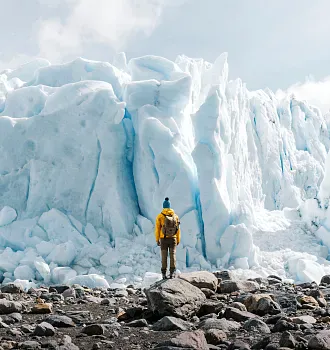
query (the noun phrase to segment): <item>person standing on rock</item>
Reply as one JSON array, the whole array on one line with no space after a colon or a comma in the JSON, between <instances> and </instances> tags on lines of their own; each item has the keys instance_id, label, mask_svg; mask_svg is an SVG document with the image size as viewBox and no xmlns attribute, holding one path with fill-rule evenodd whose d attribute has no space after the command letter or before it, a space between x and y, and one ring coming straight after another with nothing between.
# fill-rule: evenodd
<instances>
[{"instance_id":1,"label":"person standing on rock","mask_svg":"<svg viewBox=\"0 0 330 350\"><path fill-rule=\"evenodd\" d=\"M162 212L158 215L156 219L155 230L155 236L157 244L161 247L161 252L162 266L161 270L163 279L166 279L168 252L170 256L170 278L173 278L176 268L176 247L180 242L180 223L179 218L171 208L171 204L168 197L166 197L163 203L163 208Z\"/></svg>"}]
</instances>

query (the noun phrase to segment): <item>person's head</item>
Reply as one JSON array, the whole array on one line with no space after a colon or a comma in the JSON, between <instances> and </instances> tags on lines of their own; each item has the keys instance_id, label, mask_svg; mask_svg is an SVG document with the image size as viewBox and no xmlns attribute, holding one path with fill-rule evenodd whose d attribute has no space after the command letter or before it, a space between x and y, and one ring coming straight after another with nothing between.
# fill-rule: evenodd
<instances>
[{"instance_id":1,"label":"person's head","mask_svg":"<svg viewBox=\"0 0 330 350\"><path fill-rule=\"evenodd\" d=\"M168 197L166 197L163 203L163 208L165 209L169 209L171 208L171 204Z\"/></svg>"}]
</instances>

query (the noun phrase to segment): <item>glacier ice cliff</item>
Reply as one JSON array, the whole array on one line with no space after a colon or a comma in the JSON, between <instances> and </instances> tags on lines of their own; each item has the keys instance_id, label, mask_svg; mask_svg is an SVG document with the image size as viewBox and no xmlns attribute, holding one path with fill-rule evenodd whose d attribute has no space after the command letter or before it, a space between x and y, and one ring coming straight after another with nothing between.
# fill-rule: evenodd
<instances>
[{"instance_id":1,"label":"glacier ice cliff","mask_svg":"<svg viewBox=\"0 0 330 350\"><path fill-rule=\"evenodd\" d=\"M159 272L159 253L153 235L153 224L165 196L169 196L175 210L181 218L182 243L178 248L178 263L180 270L198 269L235 268L238 274L264 275L273 273L300 281L318 280L322 274L329 272L328 251L330 247L330 215L328 209L330 195L329 124L318 108L289 96L279 100L271 90L249 91L240 79L228 80L227 54L223 54L212 64L203 60L180 56L173 62L161 57L149 56L132 59L127 64L124 53L115 58L114 63L89 61L81 58L62 65L51 65L48 61L40 59L13 70L0 72L0 274L2 282L33 283L66 283L83 280L83 275L88 275L88 283L139 282L146 272Z\"/></svg>"}]
</instances>

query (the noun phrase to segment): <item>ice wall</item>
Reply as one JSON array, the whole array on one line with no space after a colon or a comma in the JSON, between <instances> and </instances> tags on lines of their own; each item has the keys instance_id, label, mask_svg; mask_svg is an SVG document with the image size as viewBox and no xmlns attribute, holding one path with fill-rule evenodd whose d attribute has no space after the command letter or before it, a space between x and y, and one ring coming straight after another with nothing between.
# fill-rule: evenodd
<instances>
[{"instance_id":1,"label":"ice wall","mask_svg":"<svg viewBox=\"0 0 330 350\"><path fill-rule=\"evenodd\" d=\"M301 211L313 216L311 207L320 209L318 202L327 203L330 195L325 157L330 145L328 123L318 109L288 96L280 101L270 90L249 92L240 80L230 81L226 54L221 55L213 65L203 60L179 56L174 63L162 57L147 56L126 61L125 54L115 57L115 64L78 59L64 65L52 65L44 60L38 60L13 71L6 70L0 74L0 233L0 268L6 281L24 277L25 271L32 280L59 281L82 274L102 274L110 281L117 276L133 279L149 270L158 269L158 253L152 232L155 218L161 209L163 198L168 195L182 222L182 243L178 248L178 260L180 268L244 267L249 269L260 265L253 237L258 225L258 212L301 206Z\"/></svg>"}]
</instances>

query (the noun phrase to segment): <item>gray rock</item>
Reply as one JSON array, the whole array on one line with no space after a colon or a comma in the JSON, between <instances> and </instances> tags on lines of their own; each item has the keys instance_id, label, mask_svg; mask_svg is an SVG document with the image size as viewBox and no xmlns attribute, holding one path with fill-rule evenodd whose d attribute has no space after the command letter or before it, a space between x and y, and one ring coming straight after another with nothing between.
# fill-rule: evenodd
<instances>
[{"instance_id":1,"label":"gray rock","mask_svg":"<svg viewBox=\"0 0 330 350\"><path fill-rule=\"evenodd\" d=\"M296 342L294 338L290 332L286 331L283 333L282 334L279 343L280 346L282 347L291 348L295 348Z\"/></svg>"},{"instance_id":2,"label":"gray rock","mask_svg":"<svg viewBox=\"0 0 330 350\"><path fill-rule=\"evenodd\" d=\"M260 287L258 283L253 281L222 281L220 284L220 293L227 294L238 291L249 292L253 292L259 290Z\"/></svg>"},{"instance_id":3,"label":"gray rock","mask_svg":"<svg viewBox=\"0 0 330 350\"><path fill-rule=\"evenodd\" d=\"M216 278L214 274L206 271L194 271L196 272L185 273L179 274L179 278L184 280L190 283L196 287L200 289L205 288L215 291L217 290L218 282L217 276Z\"/></svg>"},{"instance_id":4,"label":"gray rock","mask_svg":"<svg viewBox=\"0 0 330 350\"><path fill-rule=\"evenodd\" d=\"M204 350L208 350L208 346L203 332L199 330L198 331L192 332L184 332L180 334L176 337L158 344L154 349L159 349L157 350L164 349L185 349Z\"/></svg>"},{"instance_id":5,"label":"gray rock","mask_svg":"<svg viewBox=\"0 0 330 350\"><path fill-rule=\"evenodd\" d=\"M292 322L296 324L312 324L316 323L316 319L313 317L309 315L302 315L304 316L300 316L291 318Z\"/></svg>"},{"instance_id":6,"label":"gray rock","mask_svg":"<svg viewBox=\"0 0 330 350\"><path fill-rule=\"evenodd\" d=\"M140 320L135 320L128 323L127 322L127 326L132 327L148 327L148 322L144 319L138 319Z\"/></svg>"},{"instance_id":7,"label":"gray rock","mask_svg":"<svg viewBox=\"0 0 330 350\"><path fill-rule=\"evenodd\" d=\"M20 313L22 310L22 304L17 302L12 301L8 301L4 299L0 299L0 315L16 313Z\"/></svg>"},{"instance_id":8,"label":"gray rock","mask_svg":"<svg viewBox=\"0 0 330 350\"><path fill-rule=\"evenodd\" d=\"M11 313L13 314L6 315L1 317L3 322L7 324L11 324L18 323L22 321L22 315L19 313Z\"/></svg>"},{"instance_id":9,"label":"gray rock","mask_svg":"<svg viewBox=\"0 0 330 350\"><path fill-rule=\"evenodd\" d=\"M280 319L275 325L272 330L272 332L282 332L290 330L297 330L299 326L295 324L289 322L283 319Z\"/></svg>"},{"instance_id":10,"label":"gray rock","mask_svg":"<svg viewBox=\"0 0 330 350\"><path fill-rule=\"evenodd\" d=\"M254 318L258 318L258 316L252 313L245 311L241 311L235 308L228 307L225 311L224 316L227 319L232 319L238 322L240 322L248 320Z\"/></svg>"},{"instance_id":11,"label":"gray rock","mask_svg":"<svg viewBox=\"0 0 330 350\"><path fill-rule=\"evenodd\" d=\"M271 295L265 294L256 294L249 296L244 302L245 306L246 306L248 311L256 314L262 316L269 314L273 315L276 314L281 313L281 309L279 304L274 301Z\"/></svg>"},{"instance_id":12,"label":"gray rock","mask_svg":"<svg viewBox=\"0 0 330 350\"><path fill-rule=\"evenodd\" d=\"M65 290L64 290L62 294L63 297L66 298L76 298L76 293L74 289L73 288L69 288Z\"/></svg>"},{"instance_id":13,"label":"gray rock","mask_svg":"<svg viewBox=\"0 0 330 350\"><path fill-rule=\"evenodd\" d=\"M255 350L262 350L266 348L267 346L271 341L271 337L269 336L262 338L258 343L257 343L252 346L252 349Z\"/></svg>"},{"instance_id":14,"label":"gray rock","mask_svg":"<svg viewBox=\"0 0 330 350\"><path fill-rule=\"evenodd\" d=\"M22 325L21 327L21 331L26 334L29 334L33 332L34 330L32 325Z\"/></svg>"},{"instance_id":15,"label":"gray rock","mask_svg":"<svg viewBox=\"0 0 330 350\"><path fill-rule=\"evenodd\" d=\"M202 330L206 331L210 329L217 329L222 330L225 332L229 332L238 330L241 326L238 322L226 320L227 319L218 319L211 318L204 320L199 323L198 328L202 329Z\"/></svg>"},{"instance_id":16,"label":"gray rock","mask_svg":"<svg viewBox=\"0 0 330 350\"><path fill-rule=\"evenodd\" d=\"M320 283L322 284L326 284L326 285L330 284L330 275L327 275L323 276Z\"/></svg>"},{"instance_id":17,"label":"gray rock","mask_svg":"<svg viewBox=\"0 0 330 350\"><path fill-rule=\"evenodd\" d=\"M214 291L207 288L201 288L201 290L208 299L216 294L215 293Z\"/></svg>"},{"instance_id":18,"label":"gray rock","mask_svg":"<svg viewBox=\"0 0 330 350\"><path fill-rule=\"evenodd\" d=\"M217 345L227 340L227 336L225 332L221 330L217 329L210 329L205 332L205 337L207 341L208 344Z\"/></svg>"},{"instance_id":19,"label":"gray rock","mask_svg":"<svg viewBox=\"0 0 330 350\"><path fill-rule=\"evenodd\" d=\"M271 333L270 329L267 325L266 323L259 319L258 319L254 318L256 319L251 319L245 322L243 328L249 331L258 331L258 332L267 334Z\"/></svg>"},{"instance_id":20,"label":"gray rock","mask_svg":"<svg viewBox=\"0 0 330 350\"><path fill-rule=\"evenodd\" d=\"M330 348L330 330L323 330L321 331L310 339L308 343L308 347L309 349L322 350L329 350Z\"/></svg>"},{"instance_id":21,"label":"gray rock","mask_svg":"<svg viewBox=\"0 0 330 350\"><path fill-rule=\"evenodd\" d=\"M229 305L229 306L233 308L235 308L241 311L247 311L246 306L242 303L238 302L234 302Z\"/></svg>"},{"instance_id":22,"label":"gray rock","mask_svg":"<svg viewBox=\"0 0 330 350\"><path fill-rule=\"evenodd\" d=\"M265 348L265 350L275 350L279 349L279 345L275 343L272 343L268 344Z\"/></svg>"},{"instance_id":23,"label":"gray rock","mask_svg":"<svg viewBox=\"0 0 330 350\"><path fill-rule=\"evenodd\" d=\"M235 342L231 343L227 349L230 350L250 350L250 346L246 343L240 340L236 340Z\"/></svg>"},{"instance_id":24,"label":"gray rock","mask_svg":"<svg viewBox=\"0 0 330 350\"><path fill-rule=\"evenodd\" d=\"M103 335L104 333L104 329L103 325L95 324L91 324L93 325L88 325L83 328L81 332L88 335L89 336L99 335Z\"/></svg>"},{"instance_id":25,"label":"gray rock","mask_svg":"<svg viewBox=\"0 0 330 350\"><path fill-rule=\"evenodd\" d=\"M2 287L1 288L1 292L4 293L15 294L24 293L24 291L22 287L18 285L12 284L8 284Z\"/></svg>"},{"instance_id":26,"label":"gray rock","mask_svg":"<svg viewBox=\"0 0 330 350\"><path fill-rule=\"evenodd\" d=\"M224 271L217 271L213 272L213 273L217 279L221 279L223 281L227 280L231 280L232 278L232 272L227 270L222 270Z\"/></svg>"},{"instance_id":27,"label":"gray rock","mask_svg":"<svg viewBox=\"0 0 330 350\"><path fill-rule=\"evenodd\" d=\"M197 313L198 316L200 317L213 313L217 314L221 311L222 311L225 306L225 304L219 301L213 300L206 300L201 306Z\"/></svg>"},{"instance_id":28,"label":"gray rock","mask_svg":"<svg viewBox=\"0 0 330 350\"><path fill-rule=\"evenodd\" d=\"M49 288L50 293L51 292L55 292L54 291L60 294L61 294L68 289L70 289L70 286L66 285L54 285Z\"/></svg>"},{"instance_id":29,"label":"gray rock","mask_svg":"<svg viewBox=\"0 0 330 350\"><path fill-rule=\"evenodd\" d=\"M203 292L199 289L191 284L178 278L158 282L145 291L149 307L152 312L156 312L161 316L172 316L186 319L194 315L200 309L201 305L205 302L206 298Z\"/></svg>"},{"instance_id":30,"label":"gray rock","mask_svg":"<svg viewBox=\"0 0 330 350\"><path fill-rule=\"evenodd\" d=\"M73 321L70 317L59 315L52 315L47 317L43 320L43 321L48 323L55 327L62 328L75 327L75 325Z\"/></svg>"},{"instance_id":31,"label":"gray rock","mask_svg":"<svg viewBox=\"0 0 330 350\"><path fill-rule=\"evenodd\" d=\"M36 336L51 336L55 335L55 331L54 327L50 324L46 322L41 322L43 323L38 324L35 329L33 335Z\"/></svg>"},{"instance_id":32,"label":"gray rock","mask_svg":"<svg viewBox=\"0 0 330 350\"><path fill-rule=\"evenodd\" d=\"M186 331L191 330L195 327L190 323L188 322L178 318L167 316L166 316L157 322L152 326L152 330L157 331L172 331L177 330Z\"/></svg>"},{"instance_id":33,"label":"gray rock","mask_svg":"<svg viewBox=\"0 0 330 350\"><path fill-rule=\"evenodd\" d=\"M114 305L116 304L116 300L113 298L104 298L103 300L102 298L101 305Z\"/></svg>"},{"instance_id":34,"label":"gray rock","mask_svg":"<svg viewBox=\"0 0 330 350\"><path fill-rule=\"evenodd\" d=\"M21 349L28 350L41 349L41 345L38 342L34 341L26 341L18 344L18 348Z\"/></svg>"}]
</instances>

